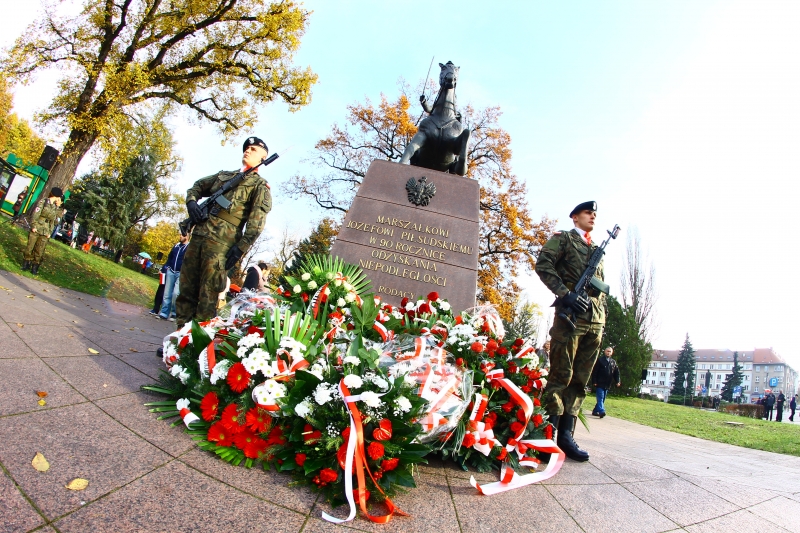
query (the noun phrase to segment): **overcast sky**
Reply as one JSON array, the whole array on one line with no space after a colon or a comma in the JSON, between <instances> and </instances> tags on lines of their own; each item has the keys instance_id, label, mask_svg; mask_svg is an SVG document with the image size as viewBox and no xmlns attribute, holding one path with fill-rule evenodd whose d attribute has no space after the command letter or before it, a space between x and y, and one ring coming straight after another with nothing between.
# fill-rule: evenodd
<instances>
[{"instance_id":1,"label":"overcast sky","mask_svg":"<svg viewBox=\"0 0 800 533\"><path fill-rule=\"evenodd\" d=\"M310 66L319 76L311 105L292 115L281 103L264 107L255 133L264 138L273 150L293 149L266 172L273 187L275 207L268 220L268 231L277 236L286 226L303 236L322 215L303 203L279 197L277 185L308 168L302 161L336 121L343 122L346 105L385 94L395 98L399 77L416 84L426 73L432 55L439 63L451 60L460 66L459 101L481 107L498 104L505 111L500 124L512 135L513 171L528 184L530 213L558 218L560 228L571 228L568 213L578 202L598 201L598 235L618 222L623 228L622 238L610 244L606 267L607 279L617 289L626 229L636 227L655 267L659 291L656 348L679 349L687 332L696 348L745 349L773 347L800 369L800 348L795 331L800 318L799 257L794 240L800 170L800 1L634 1L625 2L426 2L308 1L304 5L314 11L296 63ZM240 141L223 147L213 127L200 127L175 119L177 147L185 162L174 186L181 191L200 176L238 166ZM0 45L7 46L37 15L39 4L4 0L4 15L0 21ZM53 96L55 75L41 75L35 85L16 91L15 110L29 118ZM547 307L553 298L534 275L521 278L527 297Z\"/></svg>"}]
</instances>

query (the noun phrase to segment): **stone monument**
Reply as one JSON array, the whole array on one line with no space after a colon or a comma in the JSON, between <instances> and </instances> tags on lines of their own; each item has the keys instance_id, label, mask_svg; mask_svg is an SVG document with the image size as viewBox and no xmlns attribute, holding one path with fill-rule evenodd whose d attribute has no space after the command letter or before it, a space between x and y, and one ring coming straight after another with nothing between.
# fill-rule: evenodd
<instances>
[{"instance_id":1,"label":"stone monument","mask_svg":"<svg viewBox=\"0 0 800 533\"><path fill-rule=\"evenodd\" d=\"M454 103L458 68L450 62L441 66L440 91L431 107L423 95L420 99L424 110L431 115L421 121L419 129L405 149L400 164L378 160L372 162L341 227L331 253L361 267L373 283L373 292L389 303L396 305L405 297L413 301L434 291L449 301L455 312L474 307L476 299L479 244L479 209L480 187L476 180L465 178L470 130L462 125Z\"/></svg>"}]
</instances>

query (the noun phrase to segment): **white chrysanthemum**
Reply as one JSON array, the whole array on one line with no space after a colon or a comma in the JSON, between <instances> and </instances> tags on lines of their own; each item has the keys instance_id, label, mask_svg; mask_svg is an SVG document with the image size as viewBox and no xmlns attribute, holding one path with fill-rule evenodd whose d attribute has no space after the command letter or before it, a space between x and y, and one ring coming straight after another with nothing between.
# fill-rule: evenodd
<instances>
[{"instance_id":1,"label":"white chrysanthemum","mask_svg":"<svg viewBox=\"0 0 800 533\"><path fill-rule=\"evenodd\" d=\"M363 386L363 381L361 377L357 375L353 374L349 374L344 377L344 383L348 388L353 389L357 389Z\"/></svg>"},{"instance_id":2,"label":"white chrysanthemum","mask_svg":"<svg viewBox=\"0 0 800 533\"><path fill-rule=\"evenodd\" d=\"M314 280L312 280L308 282L308 288L312 290L317 288L318 285L317 284Z\"/></svg>"},{"instance_id":3,"label":"white chrysanthemum","mask_svg":"<svg viewBox=\"0 0 800 533\"><path fill-rule=\"evenodd\" d=\"M175 377L177 377L184 385L189 378L189 374L182 366L178 365L173 365L170 369L170 373Z\"/></svg>"},{"instance_id":4,"label":"white chrysanthemum","mask_svg":"<svg viewBox=\"0 0 800 533\"><path fill-rule=\"evenodd\" d=\"M324 369L322 365L318 364L315 364L310 367L311 368L307 371L312 374L321 380L323 379L323 375Z\"/></svg>"},{"instance_id":5,"label":"white chrysanthemum","mask_svg":"<svg viewBox=\"0 0 800 533\"><path fill-rule=\"evenodd\" d=\"M310 273L303 273L301 276L301 280L306 281L308 281L311 277Z\"/></svg>"},{"instance_id":6,"label":"white chrysanthemum","mask_svg":"<svg viewBox=\"0 0 800 533\"><path fill-rule=\"evenodd\" d=\"M439 308L443 311L448 311L451 309L451 305L447 302L446 301L436 300L439 304Z\"/></svg>"},{"instance_id":7,"label":"white chrysanthemum","mask_svg":"<svg viewBox=\"0 0 800 533\"><path fill-rule=\"evenodd\" d=\"M211 374L210 379L212 385L214 385L220 380L225 380L230 367L232 366L232 362L228 358L216 364Z\"/></svg>"},{"instance_id":8,"label":"white chrysanthemum","mask_svg":"<svg viewBox=\"0 0 800 533\"><path fill-rule=\"evenodd\" d=\"M296 294L301 292L302 290L301 286L299 285L295 285L293 288L293 292L296 293Z\"/></svg>"},{"instance_id":9,"label":"white chrysanthemum","mask_svg":"<svg viewBox=\"0 0 800 533\"><path fill-rule=\"evenodd\" d=\"M323 405L330 401L333 397L332 391L328 387L326 383L322 383L318 385L313 394L315 402L320 405Z\"/></svg>"},{"instance_id":10,"label":"white chrysanthemum","mask_svg":"<svg viewBox=\"0 0 800 533\"><path fill-rule=\"evenodd\" d=\"M412 407L411 402L404 396L399 396L394 402L398 409L403 412L409 412Z\"/></svg>"},{"instance_id":11,"label":"white chrysanthemum","mask_svg":"<svg viewBox=\"0 0 800 533\"><path fill-rule=\"evenodd\" d=\"M373 375L370 380L373 384L377 385L381 390L386 391L389 387L389 385L387 381L381 377L377 375Z\"/></svg>"},{"instance_id":12,"label":"white chrysanthemum","mask_svg":"<svg viewBox=\"0 0 800 533\"><path fill-rule=\"evenodd\" d=\"M534 369L538 367L539 363L539 356L532 352L522 360L526 362L525 366L530 369Z\"/></svg>"},{"instance_id":13,"label":"white chrysanthemum","mask_svg":"<svg viewBox=\"0 0 800 533\"><path fill-rule=\"evenodd\" d=\"M310 414L313 409L313 405L310 400L307 398L295 406L295 412L298 417L304 418Z\"/></svg>"},{"instance_id":14,"label":"white chrysanthemum","mask_svg":"<svg viewBox=\"0 0 800 533\"><path fill-rule=\"evenodd\" d=\"M412 386L414 386L418 384L417 379L409 374L405 374L404 377L404 381L407 385Z\"/></svg>"},{"instance_id":15,"label":"white chrysanthemum","mask_svg":"<svg viewBox=\"0 0 800 533\"><path fill-rule=\"evenodd\" d=\"M285 349L289 351L292 358L298 358L302 357L306 347L304 344L291 337L286 336L281 338L280 347Z\"/></svg>"},{"instance_id":16,"label":"white chrysanthemum","mask_svg":"<svg viewBox=\"0 0 800 533\"><path fill-rule=\"evenodd\" d=\"M353 302L356 298L355 294L351 292L345 295L345 301L349 303Z\"/></svg>"},{"instance_id":17,"label":"white chrysanthemum","mask_svg":"<svg viewBox=\"0 0 800 533\"><path fill-rule=\"evenodd\" d=\"M416 306L414 302L409 301L409 302L406 303L405 308L407 310L415 310Z\"/></svg>"},{"instance_id":18,"label":"white chrysanthemum","mask_svg":"<svg viewBox=\"0 0 800 533\"><path fill-rule=\"evenodd\" d=\"M361 394L361 399L367 406L375 408L380 407L383 403L377 393L370 391L366 391Z\"/></svg>"},{"instance_id":19,"label":"white chrysanthemum","mask_svg":"<svg viewBox=\"0 0 800 533\"><path fill-rule=\"evenodd\" d=\"M403 318L403 314L399 311L397 310L393 310L392 312L392 316L398 320Z\"/></svg>"},{"instance_id":20,"label":"white chrysanthemum","mask_svg":"<svg viewBox=\"0 0 800 533\"><path fill-rule=\"evenodd\" d=\"M359 365L361 361L360 360L357 356L347 355L343 360L343 364L348 364Z\"/></svg>"},{"instance_id":21,"label":"white chrysanthemum","mask_svg":"<svg viewBox=\"0 0 800 533\"><path fill-rule=\"evenodd\" d=\"M338 298L337 302L337 306L340 307L344 307L346 304L347 303L344 298Z\"/></svg>"},{"instance_id":22,"label":"white chrysanthemum","mask_svg":"<svg viewBox=\"0 0 800 533\"><path fill-rule=\"evenodd\" d=\"M168 341L163 343L163 360L166 365L172 362L177 359L178 353L175 345L170 341Z\"/></svg>"},{"instance_id":23,"label":"white chrysanthemum","mask_svg":"<svg viewBox=\"0 0 800 533\"><path fill-rule=\"evenodd\" d=\"M353 287L352 285L347 282L344 282L343 284L343 288L348 291L352 291Z\"/></svg>"}]
</instances>

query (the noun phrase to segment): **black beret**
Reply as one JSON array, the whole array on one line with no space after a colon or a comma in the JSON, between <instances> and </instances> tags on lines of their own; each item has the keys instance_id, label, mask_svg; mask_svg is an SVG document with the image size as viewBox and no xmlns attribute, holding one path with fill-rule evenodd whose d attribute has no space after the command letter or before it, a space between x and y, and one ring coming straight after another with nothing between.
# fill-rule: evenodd
<instances>
[{"instance_id":1,"label":"black beret","mask_svg":"<svg viewBox=\"0 0 800 533\"><path fill-rule=\"evenodd\" d=\"M575 207L572 211L569 216L571 217L583 211L588 210L593 212L597 212L597 206L596 202L592 201L588 201L580 204Z\"/></svg>"},{"instance_id":2,"label":"black beret","mask_svg":"<svg viewBox=\"0 0 800 533\"><path fill-rule=\"evenodd\" d=\"M53 187L50 192L50 196L53 197L63 197L63 191L61 188L57 187Z\"/></svg>"},{"instance_id":3,"label":"black beret","mask_svg":"<svg viewBox=\"0 0 800 533\"><path fill-rule=\"evenodd\" d=\"M262 148L269 153L269 149L264 141L257 137L250 137L246 139L243 145L243 152L250 146L258 146Z\"/></svg>"}]
</instances>

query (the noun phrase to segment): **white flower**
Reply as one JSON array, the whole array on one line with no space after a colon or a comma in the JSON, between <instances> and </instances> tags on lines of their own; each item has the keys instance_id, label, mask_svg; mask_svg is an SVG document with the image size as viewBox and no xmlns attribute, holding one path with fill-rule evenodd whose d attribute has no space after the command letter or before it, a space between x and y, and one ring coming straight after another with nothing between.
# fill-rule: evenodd
<instances>
[{"instance_id":1,"label":"white flower","mask_svg":"<svg viewBox=\"0 0 800 533\"><path fill-rule=\"evenodd\" d=\"M367 406L375 408L380 407L383 403L377 393L370 391L366 391L361 394L361 399Z\"/></svg>"},{"instance_id":2,"label":"white flower","mask_svg":"<svg viewBox=\"0 0 800 533\"><path fill-rule=\"evenodd\" d=\"M286 389L285 385L278 383L273 380L269 380L253 388L252 397L259 405L275 405L275 399L278 398L284 397L286 393Z\"/></svg>"},{"instance_id":3,"label":"white flower","mask_svg":"<svg viewBox=\"0 0 800 533\"><path fill-rule=\"evenodd\" d=\"M437 300L438 303L439 301L439 306L442 311L448 311L451 309L451 305L448 302L444 301Z\"/></svg>"},{"instance_id":4,"label":"white flower","mask_svg":"<svg viewBox=\"0 0 800 533\"><path fill-rule=\"evenodd\" d=\"M354 293L350 292L345 297L345 301L349 303L350 303L354 301L356 297Z\"/></svg>"},{"instance_id":5,"label":"white flower","mask_svg":"<svg viewBox=\"0 0 800 533\"><path fill-rule=\"evenodd\" d=\"M345 306L347 302L342 298L338 298L337 302L337 306L339 307L343 307Z\"/></svg>"},{"instance_id":6,"label":"white flower","mask_svg":"<svg viewBox=\"0 0 800 533\"><path fill-rule=\"evenodd\" d=\"M307 371L312 374L321 380L323 379L323 375L324 367L319 364L315 364L311 366L310 370Z\"/></svg>"},{"instance_id":7,"label":"white flower","mask_svg":"<svg viewBox=\"0 0 800 533\"><path fill-rule=\"evenodd\" d=\"M403 412L409 412L412 407L410 401L404 396L400 396L394 402L398 409Z\"/></svg>"},{"instance_id":8,"label":"white flower","mask_svg":"<svg viewBox=\"0 0 800 533\"><path fill-rule=\"evenodd\" d=\"M372 383L376 385L382 390L384 391L388 389L389 385L387 381L381 377L376 375L371 378Z\"/></svg>"},{"instance_id":9,"label":"white flower","mask_svg":"<svg viewBox=\"0 0 800 533\"><path fill-rule=\"evenodd\" d=\"M329 272L326 275L326 279L330 280L333 279L334 275L333 273Z\"/></svg>"},{"instance_id":10,"label":"white flower","mask_svg":"<svg viewBox=\"0 0 800 533\"><path fill-rule=\"evenodd\" d=\"M300 293L302 290L300 285L295 285L293 288L293 292L296 293Z\"/></svg>"},{"instance_id":11,"label":"white flower","mask_svg":"<svg viewBox=\"0 0 800 533\"><path fill-rule=\"evenodd\" d=\"M310 400L307 398L295 406L295 412L298 417L304 418L310 414L313 409L313 405Z\"/></svg>"},{"instance_id":12,"label":"white flower","mask_svg":"<svg viewBox=\"0 0 800 533\"><path fill-rule=\"evenodd\" d=\"M170 373L175 377L177 377L184 385L190 376L188 372L180 365L173 365L170 369Z\"/></svg>"},{"instance_id":13,"label":"white flower","mask_svg":"<svg viewBox=\"0 0 800 533\"><path fill-rule=\"evenodd\" d=\"M308 281L311 277L310 273L303 273L301 276L301 280L306 281Z\"/></svg>"},{"instance_id":14,"label":"white flower","mask_svg":"<svg viewBox=\"0 0 800 533\"><path fill-rule=\"evenodd\" d=\"M344 282L343 285L344 289L348 291L352 291L353 287L352 285L347 282Z\"/></svg>"},{"instance_id":15,"label":"white flower","mask_svg":"<svg viewBox=\"0 0 800 533\"><path fill-rule=\"evenodd\" d=\"M404 383L410 386L415 386L418 384L417 379L409 374L405 374L404 377Z\"/></svg>"},{"instance_id":16,"label":"white flower","mask_svg":"<svg viewBox=\"0 0 800 533\"><path fill-rule=\"evenodd\" d=\"M188 399L184 398L180 399L176 402L176 407L179 411L183 409L188 409L190 403Z\"/></svg>"},{"instance_id":17,"label":"white flower","mask_svg":"<svg viewBox=\"0 0 800 533\"><path fill-rule=\"evenodd\" d=\"M414 310L416 307L414 302L409 301L409 302L406 303L405 309L408 310Z\"/></svg>"},{"instance_id":18,"label":"white flower","mask_svg":"<svg viewBox=\"0 0 800 533\"><path fill-rule=\"evenodd\" d=\"M356 365L360 364L360 360L357 356L347 355L342 361L346 364L351 364Z\"/></svg>"},{"instance_id":19,"label":"white flower","mask_svg":"<svg viewBox=\"0 0 800 533\"><path fill-rule=\"evenodd\" d=\"M308 288L312 290L317 288L317 283L313 280L312 280L308 282Z\"/></svg>"},{"instance_id":20,"label":"white flower","mask_svg":"<svg viewBox=\"0 0 800 533\"><path fill-rule=\"evenodd\" d=\"M224 380L227 376L229 369L232 365L232 361L226 359L216 364L211 374L210 379L213 386L220 380Z\"/></svg>"},{"instance_id":21,"label":"white flower","mask_svg":"<svg viewBox=\"0 0 800 533\"><path fill-rule=\"evenodd\" d=\"M349 374L344 377L344 383L348 388L355 389L362 387L363 383L362 378L355 374Z\"/></svg>"},{"instance_id":22,"label":"white flower","mask_svg":"<svg viewBox=\"0 0 800 533\"><path fill-rule=\"evenodd\" d=\"M337 287L341 286L342 285L342 281L338 279L334 281L334 285Z\"/></svg>"},{"instance_id":23,"label":"white flower","mask_svg":"<svg viewBox=\"0 0 800 533\"><path fill-rule=\"evenodd\" d=\"M543 376L542 378L540 378L542 389L546 388L547 382L547 378L546 380Z\"/></svg>"},{"instance_id":24,"label":"white flower","mask_svg":"<svg viewBox=\"0 0 800 533\"><path fill-rule=\"evenodd\" d=\"M326 286L324 292L324 293L326 296L330 295L331 292L329 287Z\"/></svg>"},{"instance_id":25,"label":"white flower","mask_svg":"<svg viewBox=\"0 0 800 533\"><path fill-rule=\"evenodd\" d=\"M333 396L331 391L325 383L322 383L318 385L313 394L315 402L320 405L324 405L325 404L332 399Z\"/></svg>"}]
</instances>

